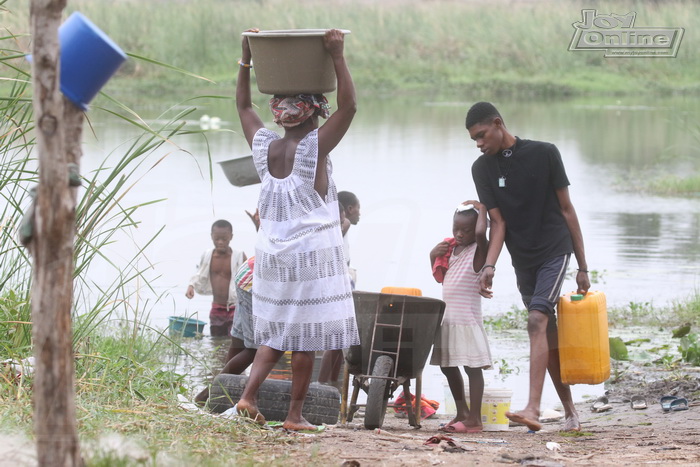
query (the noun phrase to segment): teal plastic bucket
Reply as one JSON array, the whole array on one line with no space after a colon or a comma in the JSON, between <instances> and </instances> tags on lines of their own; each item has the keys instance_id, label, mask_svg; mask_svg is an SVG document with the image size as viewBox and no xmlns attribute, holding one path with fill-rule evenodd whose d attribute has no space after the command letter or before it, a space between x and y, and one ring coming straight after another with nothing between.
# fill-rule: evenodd
<instances>
[{"instance_id":1,"label":"teal plastic bucket","mask_svg":"<svg viewBox=\"0 0 700 467\"><path fill-rule=\"evenodd\" d=\"M83 110L87 110L88 104L96 95L127 58L125 53L102 31L83 15L79 12L74 12L61 26L58 31L61 48L60 69L61 78L60 87L65 96Z\"/></svg>"},{"instance_id":2,"label":"teal plastic bucket","mask_svg":"<svg viewBox=\"0 0 700 467\"><path fill-rule=\"evenodd\" d=\"M196 319L176 316L171 316L169 319L169 331L171 336L194 337L198 334L202 334L204 326L208 323Z\"/></svg>"}]
</instances>

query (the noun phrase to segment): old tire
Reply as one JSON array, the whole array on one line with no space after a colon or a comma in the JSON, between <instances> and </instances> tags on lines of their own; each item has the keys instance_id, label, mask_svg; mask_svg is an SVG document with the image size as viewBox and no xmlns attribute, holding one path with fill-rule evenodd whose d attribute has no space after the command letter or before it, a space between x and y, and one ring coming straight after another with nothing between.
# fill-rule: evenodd
<instances>
[{"instance_id":1,"label":"old tire","mask_svg":"<svg viewBox=\"0 0 700 467\"><path fill-rule=\"evenodd\" d=\"M365 412L364 424L365 428L370 429L381 428L385 416L388 403L390 383L389 380L381 378L372 378L370 382ZM372 376L380 376L385 377L389 375L394 364L392 358L386 355L382 355L376 359L372 372Z\"/></svg>"},{"instance_id":2,"label":"old tire","mask_svg":"<svg viewBox=\"0 0 700 467\"><path fill-rule=\"evenodd\" d=\"M332 425L337 423L340 409L340 393L335 387L313 383L309 387L303 408L302 414L307 421L315 425L326 424ZM266 420L284 421L286 419L291 397L291 381L284 380L268 379L261 385L258 395L258 408ZM221 413L232 407L239 399L248 380L248 376L225 374L221 374L215 377L211 385L208 407L213 413Z\"/></svg>"}]
</instances>

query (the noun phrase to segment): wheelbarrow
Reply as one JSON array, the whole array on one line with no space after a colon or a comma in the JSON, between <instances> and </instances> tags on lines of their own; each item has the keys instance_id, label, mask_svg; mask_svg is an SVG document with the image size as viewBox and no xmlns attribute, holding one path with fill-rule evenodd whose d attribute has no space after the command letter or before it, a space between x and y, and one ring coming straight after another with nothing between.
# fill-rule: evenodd
<instances>
[{"instance_id":1,"label":"wheelbarrow","mask_svg":"<svg viewBox=\"0 0 700 467\"><path fill-rule=\"evenodd\" d=\"M341 424L352 420L354 415L361 406L357 401L360 389L368 393L365 406L364 425L368 430L382 427L390 397L399 386L403 386L408 421L412 427L420 428L422 372L432 347L435 334L442 321L446 303L438 299L406 294L419 289L395 289L391 293L353 292L356 316L360 337L360 345L353 346L344 353L346 361L341 404ZM411 405L410 380L416 378L416 400ZM351 374L353 389L351 399L347 400Z\"/></svg>"}]
</instances>

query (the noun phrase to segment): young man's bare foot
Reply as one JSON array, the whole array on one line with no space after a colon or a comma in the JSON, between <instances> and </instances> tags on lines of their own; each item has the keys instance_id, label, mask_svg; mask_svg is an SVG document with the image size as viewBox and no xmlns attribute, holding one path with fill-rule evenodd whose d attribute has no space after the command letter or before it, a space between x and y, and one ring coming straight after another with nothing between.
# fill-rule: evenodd
<instances>
[{"instance_id":1,"label":"young man's bare foot","mask_svg":"<svg viewBox=\"0 0 700 467\"><path fill-rule=\"evenodd\" d=\"M200 392L194 399L194 403L198 406L203 408L206 404L209 397L209 390L210 389L206 388Z\"/></svg>"},{"instance_id":2,"label":"young man's bare foot","mask_svg":"<svg viewBox=\"0 0 700 467\"><path fill-rule=\"evenodd\" d=\"M304 419L300 421L287 421L287 420L283 423L282 428L291 431L321 431L323 426L317 426L310 423Z\"/></svg>"},{"instance_id":3,"label":"young man's bare foot","mask_svg":"<svg viewBox=\"0 0 700 467\"><path fill-rule=\"evenodd\" d=\"M565 417L563 426L562 431L567 432L577 432L581 430L581 426L577 415L576 414Z\"/></svg>"},{"instance_id":4,"label":"young man's bare foot","mask_svg":"<svg viewBox=\"0 0 700 467\"><path fill-rule=\"evenodd\" d=\"M539 417L536 413L525 412L524 410L519 412L506 412L505 415L511 421L525 425L528 429L533 431L537 431L541 430L542 426L538 421Z\"/></svg>"},{"instance_id":5,"label":"young man's bare foot","mask_svg":"<svg viewBox=\"0 0 700 467\"><path fill-rule=\"evenodd\" d=\"M265 419L263 415L259 412L257 406L247 401L241 400L237 403L237 411L239 415L249 418L259 425L265 425Z\"/></svg>"}]
</instances>

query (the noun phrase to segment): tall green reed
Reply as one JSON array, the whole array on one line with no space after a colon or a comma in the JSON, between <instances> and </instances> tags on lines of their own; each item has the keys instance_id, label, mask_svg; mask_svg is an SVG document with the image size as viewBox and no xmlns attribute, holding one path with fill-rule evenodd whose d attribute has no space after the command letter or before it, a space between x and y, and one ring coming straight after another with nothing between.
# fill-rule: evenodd
<instances>
[{"instance_id":1,"label":"tall green reed","mask_svg":"<svg viewBox=\"0 0 700 467\"><path fill-rule=\"evenodd\" d=\"M76 368L79 394L89 394L88 388L98 386L106 390L92 396L103 397L130 395L141 399L162 394L162 389L181 390L181 376L163 370L162 356L166 347L174 345L161 331L151 328L148 323L149 313L163 298L151 284L157 279L157 268L148 259L148 249L157 238L160 231L140 243L133 240L133 231L139 227L139 210L160 200L127 201L132 188L154 174L162 160L175 153L188 151L177 143L178 137L193 132L184 127L183 121L194 111L196 99L178 103L167 109L152 123L141 118L135 111L104 94L100 106L92 106L86 120L87 133L90 127L90 114L101 112L109 114L113 123L126 123L140 129L141 133L105 159L96 169L82 175L82 186L78 193L74 258L73 343L76 355ZM30 364L26 357L31 355L31 315L29 301L31 286L31 259L23 246L18 243L17 229L31 202L29 192L38 179L34 151L32 103L29 90L30 76L21 47L24 38L8 31L0 40L0 144L0 210L2 226L0 230L0 358ZM14 398L27 394L28 383L19 383L3 372L0 381L0 399L10 395ZM158 62L133 56L131 60L150 66ZM22 381L31 373L23 370Z\"/></svg>"},{"instance_id":2,"label":"tall green reed","mask_svg":"<svg viewBox=\"0 0 700 467\"><path fill-rule=\"evenodd\" d=\"M31 100L26 97L29 85L28 75L14 63L23 55L17 48L17 37L8 31L0 40L3 45L0 49L0 67L8 92L0 97L0 262L0 355L9 358L25 356L30 352L31 332L31 316L29 302L29 291L31 287L31 274L28 267L29 261L26 250L18 243L16 233L22 214L28 203L30 184L37 182L36 164L32 157L34 142L31 132L33 128Z\"/></svg>"}]
</instances>

